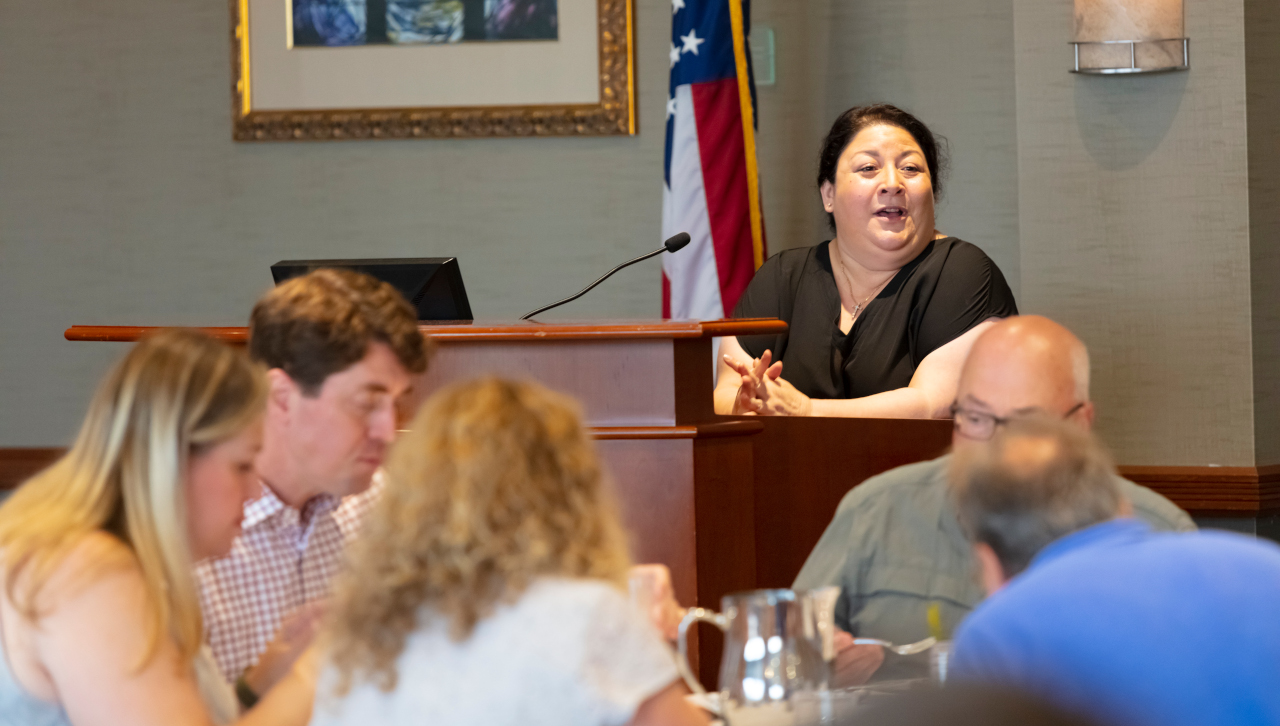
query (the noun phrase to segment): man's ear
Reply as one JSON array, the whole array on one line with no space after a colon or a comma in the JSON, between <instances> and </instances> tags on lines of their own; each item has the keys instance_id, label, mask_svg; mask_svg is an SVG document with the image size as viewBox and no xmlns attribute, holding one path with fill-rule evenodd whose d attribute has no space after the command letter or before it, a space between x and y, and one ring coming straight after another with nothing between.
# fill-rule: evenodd
<instances>
[{"instance_id":1,"label":"man's ear","mask_svg":"<svg viewBox=\"0 0 1280 726\"><path fill-rule=\"evenodd\" d=\"M1081 423L1083 427L1086 431L1091 430L1094 424L1096 411L1093 401L1086 401L1073 418L1077 418Z\"/></svg>"},{"instance_id":2,"label":"man's ear","mask_svg":"<svg viewBox=\"0 0 1280 726\"><path fill-rule=\"evenodd\" d=\"M272 368L267 372L268 382L268 396L267 405L269 417L287 415L292 407L295 394L299 392L298 386L284 370L279 368Z\"/></svg>"},{"instance_id":3,"label":"man's ear","mask_svg":"<svg viewBox=\"0 0 1280 726\"><path fill-rule=\"evenodd\" d=\"M977 543L972 546L974 554L979 564L979 571L981 582L988 595L992 595L1004 586L1007 581L1003 568L998 557L992 548L984 543Z\"/></svg>"}]
</instances>

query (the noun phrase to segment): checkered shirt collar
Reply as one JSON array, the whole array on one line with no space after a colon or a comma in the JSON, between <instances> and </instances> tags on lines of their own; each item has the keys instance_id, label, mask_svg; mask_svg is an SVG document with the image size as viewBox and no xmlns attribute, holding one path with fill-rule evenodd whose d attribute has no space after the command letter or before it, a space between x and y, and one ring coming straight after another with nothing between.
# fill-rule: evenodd
<instances>
[{"instance_id":1,"label":"checkered shirt collar","mask_svg":"<svg viewBox=\"0 0 1280 726\"><path fill-rule=\"evenodd\" d=\"M337 507L341 503L338 498L325 494L319 495L306 503L301 511L289 506L278 497L267 483L260 480L262 496L245 504L242 529L247 530L274 519L278 525L300 524L304 509L310 520Z\"/></svg>"},{"instance_id":2,"label":"checkered shirt collar","mask_svg":"<svg viewBox=\"0 0 1280 726\"><path fill-rule=\"evenodd\" d=\"M247 503L244 508L244 515L242 525L243 529L248 529L262 523L287 507L275 494L273 490L264 482L260 481L262 493L258 498Z\"/></svg>"}]
</instances>

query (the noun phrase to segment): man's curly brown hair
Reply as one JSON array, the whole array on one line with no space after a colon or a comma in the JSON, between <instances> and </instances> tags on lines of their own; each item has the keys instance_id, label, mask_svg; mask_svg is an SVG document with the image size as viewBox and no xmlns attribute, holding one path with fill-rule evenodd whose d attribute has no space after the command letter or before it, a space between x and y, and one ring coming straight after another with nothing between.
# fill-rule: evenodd
<instances>
[{"instance_id":1,"label":"man's curly brown hair","mask_svg":"<svg viewBox=\"0 0 1280 726\"><path fill-rule=\"evenodd\" d=\"M533 383L486 378L450 386L433 395L395 446L386 465L386 489L353 546L346 571L336 587L333 617L327 636L330 660L339 669L338 695L345 694L356 681L370 681L389 692L398 680L395 665L408 636L431 617L447 621L452 638L462 642L499 604L515 602L535 579L546 576L598 578L624 588L630 563L625 534L593 446L574 400Z\"/></svg>"},{"instance_id":2,"label":"man's curly brown hair","mask_svg":"<svg viewBox=\"0 0 1280 726\"><path fill-rule=\"evenodd\" d=\"M418 328L416 312L395 288L368 275L348 269L323 268L284 282L267 293L255 306L251 314L249 348L250 356L267 367L283 369L309 395L317 394L328 376L344 370L362 359L372 342L381 342L389 347L405 370L416 374L426 371L429 346Z\"/></svg>"}]
</instances>

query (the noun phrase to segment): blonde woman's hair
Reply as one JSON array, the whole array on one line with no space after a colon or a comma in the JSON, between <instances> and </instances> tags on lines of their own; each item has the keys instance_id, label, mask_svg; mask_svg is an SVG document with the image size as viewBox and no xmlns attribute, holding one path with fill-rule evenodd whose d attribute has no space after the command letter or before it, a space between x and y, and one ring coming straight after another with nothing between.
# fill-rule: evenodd
<instances>
[{"instance_id":1,"label":"blonde woman's hair","mask_svg":"<svg viewBox=\"0 0 1280 726\"><path fill-rule=\"evenodd\" d=\"M265 376L244 354L193 330L166 330L139 341L99 385L77 437L65 456L21 486L0 508L0 556L8 599L33 621L42 616L36 603L41 590L72 549L95 530L115 536L133 552L145 581L149 606L153 609L152 628L140 666L150 660L162 636L171 636L185 661L194 657L202 643L203 629L187 533L184 472L188 458L240 432L262 414L266 398Z\"/></svg>"},{"instance_id":2,"label":"blonde woman's hair","mask_svg":"<svg viewBox=\"0 0 1280 726\"><path fill-rule=\"evenodd\" d=\"M368 680L388 691L396 686L395 664L408 635L430 618L446 624L454 640L467 640L478 622L492 614L498 604L515 602L534 579L544 576L599 578L624 587L630 561L624 531L575 401L535 384L487 378L446 387L429 400L391 452L386 469L386 489L351 552L351 560L336 589L334 615L329 634L330 657L339 670L338 694L345 694L356 680Z\"/></svg>"}]
</instances>

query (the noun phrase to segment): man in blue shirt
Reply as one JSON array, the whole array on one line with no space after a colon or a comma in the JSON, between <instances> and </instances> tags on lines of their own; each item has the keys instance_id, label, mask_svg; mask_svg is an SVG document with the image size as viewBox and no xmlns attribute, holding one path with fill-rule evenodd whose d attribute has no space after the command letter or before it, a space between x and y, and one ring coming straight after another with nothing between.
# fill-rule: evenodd
<instances>
[{"instance_id":1,"label":"man in blue shirt","mask_svg":"<svg viewBox=\"0 0 1280 726\"><path fill-rule=\"evenodd\" d=\"M1018 687L1108 724L1148 726L1280 724L1280 547L1229 533L1159 534L1126 514L1109 457L1093 437L1078 427L1039 418L1011 422L988 443L958 452L950 468L959 518L972 543L989 598L974 610L957 631L952 677Z\"/></svg>"}]
</instances>

